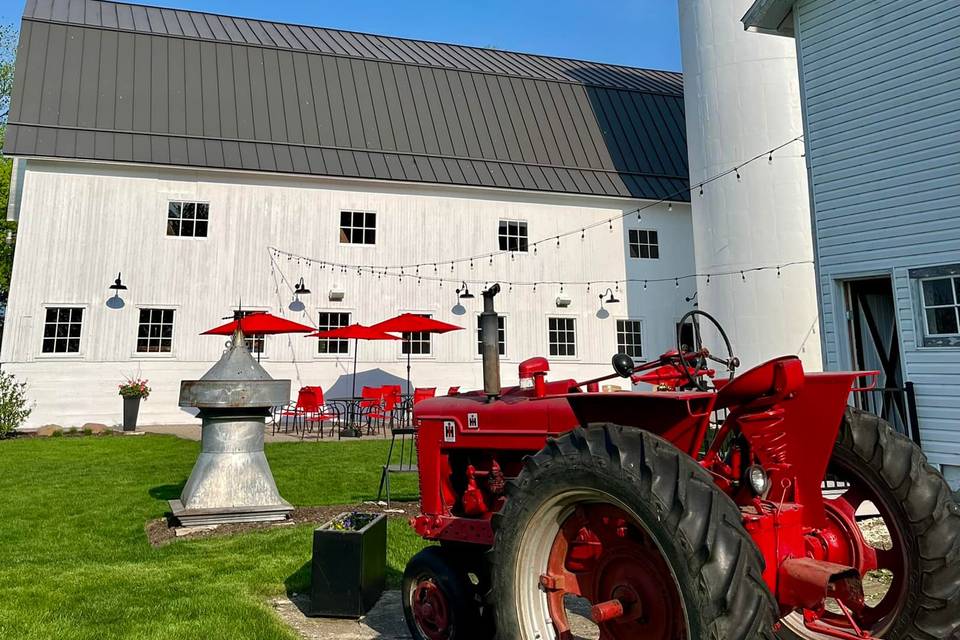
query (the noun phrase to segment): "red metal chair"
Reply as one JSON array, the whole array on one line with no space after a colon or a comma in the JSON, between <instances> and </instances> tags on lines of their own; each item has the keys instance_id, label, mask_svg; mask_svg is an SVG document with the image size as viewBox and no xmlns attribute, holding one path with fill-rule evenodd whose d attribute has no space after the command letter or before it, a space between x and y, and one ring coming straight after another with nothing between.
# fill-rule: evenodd
<instances>
[{"instance_id":1,"label":"red metal chair","mask_svg":"<svg viewBox=\"0 0 960 640\"><path fill-rule=\"evenodd\" d=\"M323 432L324 422L332 423L331 430L331 437L336 424L341 423L341 412L335 405L326 405L322 388L318 386L312 387L308 386L301 389L303 395L302 404L299 396L298 403L302 411L304 428L301 433L301 440L316 427L318 439L324 437Z\"/></svg>"},{"instance_id":2,"label":"red metal chair","mask_svg":"<svg viewBox=\"0 0 960 640\"><path fill-rule=\"evenodd\" d=\"M450 386L446 395L451 396L459 394L460 386Z\"/></svg>"},{"instance_id":3,"label":"red metal chair","mask_svg":"<svg viewBox=\"0 0 960 640\"><path fill-rule=\"evenodd\" d=\"M357 405L358 409L358 423L366 422L367 430L367 434L372 433L373 429L373 422L382 411L384 403L384 389L381 387L370 387L364 386L361 391L361 398Z\"/></svg>"},{"instance_id":4,"label":"red metal chair","mask_svg":"<svg viewBox=\"0 0 960 640\"><path fill-rule=\"evenodd\" d=\"M380 406L372 410L368 415L368 434L384 431L388 420L392 427L395 417L395 413L401 409L402 396L400 392L400 387L386 386L381 389L382 393ZM374 426L376 421L380 424Z\"/></svg>"},{"instance_id":5,"label":"red metal chair","mask_svg":"<svg viewBox=\"0 0 960 640\"><path fill-rule=\"evenodd\" d=\"M417 404L421 401L426 399L435 397L436 391L436 387L431 388L416 388L414 392L413 399L413 405Z\"/></svg>"},{"instance_id":6,"label":"red metal chair","mask_svg":"<svg viewBox=\"0 0 960 640\"><path fill-rule=\"evenodd\" d=\"M318 427L318 438L323 437L323 422L341 422L340 412L336 407L325 405L322 387L304 386L298 392L297 400L280 409L273 414L273 434L282 429L284 433L289 433L289 428L292 420L294 433L299 433L301 439L315 427Z\"/></svg>"}]
</instances>

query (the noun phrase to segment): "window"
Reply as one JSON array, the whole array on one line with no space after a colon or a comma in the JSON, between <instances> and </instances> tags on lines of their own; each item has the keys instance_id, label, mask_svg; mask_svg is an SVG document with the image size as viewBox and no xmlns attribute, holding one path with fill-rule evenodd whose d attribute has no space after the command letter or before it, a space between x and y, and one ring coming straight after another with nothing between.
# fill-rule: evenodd
<instances>
[{"instance_id":1,"label":"window","mask_svg":"<svg viewBox=\"0 0 960 640\"><path fill-rule=\"evenodd\" d=\"M75 307L48 307L46 311L42 348L42 353L79 353L82 324L83 308Z\"/></svg>"},{"instance_id":2,"label":"window","mask_svg":"<svg viewBox=\"0 0 960 640\"><path fill-rule=\"evenodd\" d=\"M498 349L499 355L504 356L506 352L505 345L505 316L498 316ZM482 356L482 342L481 317L477 315L477 326L478 354Z\"/></svg>"},{"instance_id":3,"label":"window","mask_svg":"<svg viewBox=\"0 0 960 640\"><path fill-rule=\"evenodd\" d=\"M501 251L522 252L528 252L528 240L527 223L524 221L508 220L500 220L498 233L499 243L499 248Z\"/></svg>"},{"instance_id":4,"label":"window","mask_svg":"<svg viewBox=\"0 0 960 640\"><path fill-rule=\"evenodd\" d=\"M629 229L629 254L631 258L652 259L659 259L658 232L654 230L647 230Z\"/></svg>"},{"instance_id":5,"label":"window","mask_svg":"<svg viewBox=\"0 0 960 640\"><path fill-rule=\"evenodd\" d=\"M960 276L944 277L921 280L921 289L923 309L926 325L926 334L931 337L944 336L960 336L960 280Z\"/></svg>"},{"instance_id":6,"label":"window","mask_svg":"<svg viewBox=\"0 0 960 640\"><path fill-rule=\"evenodd\" d=\"M431 334L428 332L414 332L404 334L403 335L404 340L401 346L401 353L404 355L408 354L415 355L431 355ZM430 314L416 314L426 318L431 317Z\"/></svg>"},{"instance_id":7,"label":"window","mask_svg":"<svg viewBox=\"0 0 960 640\"><path fill-rule=\"evenodd\" d=\"M170 353L172 349L172 340L174 313L174 309L140 308L136 352L141 353Z\"/></svg>"},{"instance_id":8,"label":"window","mask_svg":"<svg viewBox=\"0 0 960 640\"><path fill-rule=\"evenodd\" d=\"M372 245L376 243L376 213L372 212L352 211L341 211L340 228L340 244L359 244Z\"/></svg>"},{"instance_id":9,"label":"window","mask_svg":"<svg viewBox=\"0 0 960 640\"><path fill-rule=\"evenodd\" d=\"M552 356L576 356L575 318L548 318L548 334L549 354Z\"/></svg>"},{"instance_id":10,"label":"window","mask_svg":"<svg viewBox=\"0 0 960 640\"><path fill-rule=\"evenodd\" d=\"M619 353L624 353L634 358L638 358L642 357L642 323L638 320L617 320L617 348Z\"/></svg>"},{"instance_id":11,"label":"window","mask_svg":"<svg viewBox=\"0 0 960 640\"><path fill-rule=\"evenodd\" d=\"M318 331L325 331L344 327L350 325L350 313L346 312L320 312L318 319ZM318 339L318 354L345 354L349 353L349 340L336 338L329 339Z\"/></svg>"},{"instance_id":12,"label":"window","mask_svg":"<svg viewBox=\"0 0 960 640\"><path fill-rule=\"evenodd\" d=\"M244 340L245 345L251 354L259 355L262 356L265 352L265 337L263 334L250 336L245 335ZM254 310L234 310L234 317L245 317L255 313L260 313L260 311Z\"/></svg>"},{"instance_id":13,"label":"window","mask_svg":"<svg viewBox=\"0 0 960 640\"><path fill-rule=\"evenodd\" d=\"M167 236L192 237L207 237L209 210L209 203L170 201L168 207Z\"/></svg>"}]
</instances>

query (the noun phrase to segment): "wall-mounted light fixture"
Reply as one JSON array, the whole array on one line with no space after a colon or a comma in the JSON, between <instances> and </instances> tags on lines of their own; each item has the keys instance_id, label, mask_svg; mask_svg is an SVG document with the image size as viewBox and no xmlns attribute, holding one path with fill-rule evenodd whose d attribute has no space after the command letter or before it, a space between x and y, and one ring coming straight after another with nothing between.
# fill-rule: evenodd
<instances>
[{"instance_id":1,"label":"wall-mounted light fixture","mask_svg":"<svg viewBox=\"0 0 960 640\"><path fill-rule=\"evenodd\" d=\"M114 295L107 300L106 305L108 308L115 309L121 309L126 305L120 296L120 292L128 289L122 282L121 273L119 273L113 284L112 284L107 288L115 293Z\"/></svg>"},{"instance_id":2,"label":"wall-mounted light fixture","mask_svg":"<svg viewBox=\"0 0 960 640\"><path fill-rule=\"evenodd\" d=\"M339 302L343 300L345 296L345 291L340 287L335 285L329 290L328 295L328 300L334 302Z\"/></svg>"},{"instance_id":3,"label":"wall-mounted light fixture","mask_svg":"<svg viewBox=\"0 0 960 640\"><path fill-rule=\"evenodd\" d=\"M473 299L475 296L470 292L466 283L462 281L462 287L457 289L456 292L460 300L461 299Z\"/></svg>"},{"instance_id":4,"label":"wall-mounted light fixture","mask_svg":"<svg viewBox=\"0 0 960 640\"><path fill-rule=\"evenodd\" d=\"M295 296L306 295L310 294L312 292L305 286L303 277L301 277L299 281L295 286L294 293Z\"/></svg>"},{"instance_id":5,"label":"wall-mounted light fixture","mask_svg":"<svg viewBox=\"0 0 960 640\"><path fill-rule=\"evenodd\" d=\"M602 307L604 303L611 304L618 303L621 301L616 298L612 289L608 288L605 292L599 295ZM605 300L603 298L609 294L609 297Z\"/></svg>"},{"instance_id":6,"label":"wall-mounted light fixture","mask_svg":"<svg viewBox=\"0 0 960 640\"><path fill-rule=\"evenodd\" d=\"M127 290L127 286L123 285L121 276L122 274L118 272L118 276L115 280L113 284L108 287L111 290L116 291L118 296L120 291Z\"/></svg>"}]
</instances>

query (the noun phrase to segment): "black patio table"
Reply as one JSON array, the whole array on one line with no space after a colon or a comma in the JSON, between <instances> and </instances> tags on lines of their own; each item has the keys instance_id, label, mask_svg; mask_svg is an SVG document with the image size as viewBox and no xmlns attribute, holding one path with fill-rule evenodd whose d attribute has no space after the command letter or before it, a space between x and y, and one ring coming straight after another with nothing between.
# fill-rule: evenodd
<instances>
[{"instance_id":1,"label":"black patio table","mask_svg":"<svg viewBox=\"0 0 960 640\"><path fill-rule=\"evenodd\" d=\"M342 408L340 414L346 418L346 424L341 426L340 437L361 437L361 432L359 428L362 422L364 409L360 406L362 401L368 401L372 399L359 396L340 396L326 399L327 404L335 404ZM396 404L396 409L404 411L408 411L412 401L412 394L400 394L400 401Z\"/></svg>"}]
</instances>

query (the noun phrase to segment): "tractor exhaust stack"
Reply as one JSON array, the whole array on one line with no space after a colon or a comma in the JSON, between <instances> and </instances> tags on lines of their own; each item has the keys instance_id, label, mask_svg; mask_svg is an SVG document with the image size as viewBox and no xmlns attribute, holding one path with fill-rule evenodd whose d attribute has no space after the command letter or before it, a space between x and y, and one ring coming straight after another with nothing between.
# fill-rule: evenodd
<instances>
[{"instance_id":1,"label":"tractor exhaust stack","mask_svg":"<svg viewBox=\"0 0 960 640\"><path fill-rule=\"evenodd\" d=\"M500 285L495 283L482 293L484 309L480 317L482 352L484 393L492 400L501 394L498 328L498 317L494 305L494 298L500 291Z\"/></svg>"}]
</instances>

